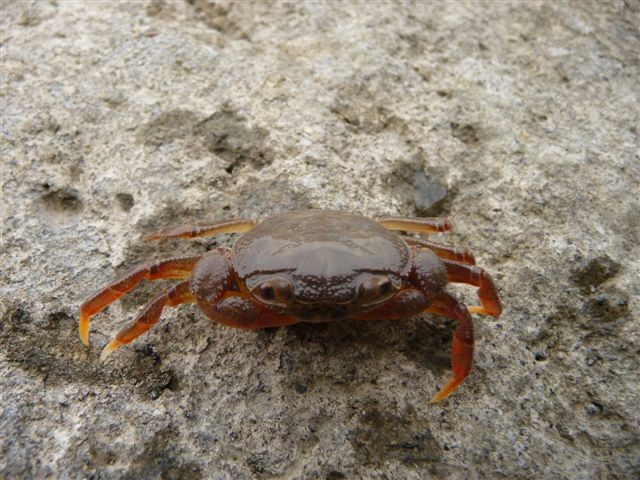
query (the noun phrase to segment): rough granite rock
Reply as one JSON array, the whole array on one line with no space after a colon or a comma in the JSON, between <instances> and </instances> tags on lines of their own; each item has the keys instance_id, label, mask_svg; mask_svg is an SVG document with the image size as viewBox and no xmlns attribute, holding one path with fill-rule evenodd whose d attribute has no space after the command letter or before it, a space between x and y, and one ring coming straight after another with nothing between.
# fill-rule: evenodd
<instances>
[{"instance_id":1,"label":"rough granite rock","mask_svg":"<svg viewBox=\"0 0 640 480\"><path fill-rule=\"evenodd\" d=\"M638 478L640 474L640 140L640 8L634 0L605 2L286 3L6 1L1 4L2 232L0 279L0 478L329 479L355 478L568 479ZM254 333L215 326L192 305L166 311L160 325L101 364L99 350L165 282L144 285L94 318L90 350L77 337L78 307L84 296L144 260L202 252L231 238L145 245L140 236L163 226L313 207L343 209L369 214L442 215L454 220L456 232L438 239L469 247L498 283L506 309L500 319L476 316L477 348L473 373L453 397L438 406L426 402L450 376L449 352L453 323L429 314L409 320L303 325ZM453 286L457 295L474 302L473 288Z\"/></svg>"}]
</instances>

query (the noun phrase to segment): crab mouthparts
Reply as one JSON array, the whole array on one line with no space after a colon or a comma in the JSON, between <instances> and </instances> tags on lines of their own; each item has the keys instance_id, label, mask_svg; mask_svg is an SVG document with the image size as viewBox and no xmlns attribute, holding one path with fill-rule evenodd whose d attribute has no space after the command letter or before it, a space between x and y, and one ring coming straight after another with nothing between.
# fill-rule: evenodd
<instances>
[{"instance_id":1,"label":"crab mouthparts","mask_svg":"<svg viewBox=\"0 0 640 480\"><path fill-rule=\"evenodd\" d=\"M334 321L348 318L350 311L347 306L337 305L332 306L322 307L310 307L295 313L299 318L305 322L316 323L321 323Z\"/></svg>"}]
</instances>

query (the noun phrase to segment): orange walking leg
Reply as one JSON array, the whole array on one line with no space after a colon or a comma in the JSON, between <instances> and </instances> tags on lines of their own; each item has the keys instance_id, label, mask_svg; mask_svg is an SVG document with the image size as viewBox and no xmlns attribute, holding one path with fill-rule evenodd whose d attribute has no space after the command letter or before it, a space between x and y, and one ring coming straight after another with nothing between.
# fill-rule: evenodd
<instances>
[{"instance_id":1,"label":"orange walking leg","mask_svg":"<svg viewBox=\"0 0 640 480\"><path fill-rule=\"evenodd\" d=\"M431 218L427 217L421 218L391 217L380 217L375 219L383 226L389 230L406 231L425 233L436 233L449 231L452 229L452 225L449 220L441 218Z\"/></svg>"},{"instance_id":2,"label":"orange walking leg","mask_svg":"<svg viewBox=\"0 0 640 480\"><path fill-rule=\"evenodd\" d=\"M129 343L151 328L159 319L165 306L174 306L187 303L195 303L195 298L190 289L189 281L184 281L171 287L164 293L160 295L148 303L143 310L130 325L121 330L112 341L105 346L99 359L104 360L116 349L122 345Z\"/></svg>"},{"instance_id":3,"label":"orange walking leg","mask_svg":"<svg viewBox=\"0 0 640 480\"><path fill-rule=\"evenodd\" d=\"M145 241L163 240L173 238L191 238L209 236L228 233L242 233L250 230L255 226L257 222L251 219L236 219L234 220L227 220L205 225L187 225L175 227L170 227L148 235L144 237Z\"/></svg>"},{"instance_id":4,"label":"orange walking leg","mask_svg":"<svg viewBox=\"0 0 640 480\"><path fill-rule=\"evenodd\" d=\"M459 387L460 383L467 377L471 369L473 357L474 345L474 332L472 319L466 307L454 297L443 291L431 306L424 311L437 314L458 321L458 326L453 337L451 358L452 362L453 378L431 399L431 403L440 402L446 398Z\"/></svg>"},{"instance_id":5,"label":"orange walking leg","mask_svg":"<svg viewBox=\"0 0 640 480\"><path fill-rule=\"evenodd\" d=\"M135 268L89 297L80 307L79 336L85 345L89 346L89 330L91 317L105 308L117 299L134 288L143 279L151 280L172 278L179 279L189 278L194 267L200 257L188 257L167 260L149 264L144 264Z\"/></svg>"},{"instance_id":6,"label":"orange walking leg","mask_svg":"<svg viewBox=\"0 0 640 480\"><path fill-rule=\"evenodd\" d=\"M499 316L502 311L502 305L494 283L489 274L479 267L472 265L468 265L448 260L443 260L447 271L449 282L462 283L468 284L479 287L478 296L480 300L481 306L471 306L467 309L472 313L482 314L494 316Z\"/></svg>"},{"instance_id":7,"label":"orange walking leg","mask_svg":"<svg viewBox=\"0 0 640 480\"><path fill-rule=\"evenodd\" d=\"M437 243L414 237L402 236L403 240L410 245L423 247L431 250L437 255L442 258L473 265L475 264L475 258L472 252L466 248L453 246Z\"/></svg>"}]
</instances>

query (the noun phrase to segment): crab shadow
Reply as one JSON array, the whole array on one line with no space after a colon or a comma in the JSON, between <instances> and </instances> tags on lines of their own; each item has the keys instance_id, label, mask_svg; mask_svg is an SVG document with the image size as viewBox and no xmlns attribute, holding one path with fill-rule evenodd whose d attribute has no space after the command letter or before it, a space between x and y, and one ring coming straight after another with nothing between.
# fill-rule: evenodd
<instances>
[{"instance_id":1,"label":"crab shadow","mask_svg":"<svg viewBox=\"0 0 640 480\"><path fill-rule=\"evenodd\" d=\"M39 378L45 386L55 386L69 384L102 385L123 385L131 387L133 392L145 399L156 400L164 390L176 388L176 377L171 369L163 365L159 356L148 344L137 345L130 354L134 360L123 364L123 368L117 369L101 363L94 351L86 348L79 340L77 334L77 320L66 311L54 311L42 317L36 316L24 305L15 304L0 324L0 350L6 357L7 362L29 375Z\"/></svg>"},{"instance_id":2,"label":"crab shadow","mask_svg":"<svg viewBox=\"0 0 640 480\"><path fill-rule=\"evenodd\" d=\"M286 328L284 342L280 357L280 369L285 375L286 381L297 390L303 390L316 383L354 387L360 385L377 383L381 372L401 372L408 369L428 372L437 379L450 369L450 344L455 325L450 321L434 317L400 320L367 321L349 320L324 324L299 324Z\"/></svg>"}]
</instances>

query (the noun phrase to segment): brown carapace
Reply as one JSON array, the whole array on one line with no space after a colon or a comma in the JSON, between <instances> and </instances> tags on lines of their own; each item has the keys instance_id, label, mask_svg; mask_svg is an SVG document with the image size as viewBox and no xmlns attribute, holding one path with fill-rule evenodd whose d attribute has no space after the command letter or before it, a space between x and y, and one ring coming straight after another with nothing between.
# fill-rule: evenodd
<instances>
[{"instance_id":1,"label":"brown carapace","mask_svg":"<svg viewBox=\"0 0 640 480\"><path fill-rule=\"evenodd\" d=\"M356 214L337 211L309 210L282 213L260 221L243 219L219 222L201 226L188 226L166 229L146 237L147 241L181 237L188 238L227 233L241 233L231 248L218 248L198 257L178 258L141 265L98 291L83 303L80 310L79 332L81 340L88 346L90 318L132 289L142 280L177 279L182 280L149 302L133 322L119 333L103 350L101 358L105 358L115 349L134 340L156 323L165 307L195 302L207 316L216 322L227 326L250 329L284 326L302 322L325 322L346 319L402 319L426 312L433 313L455 320L458 324L453 336L452 355L453 378L433 397L432 402L442 401L468 376L472 364L474 337L471 313L500 316L502 305L491 277L475 264L474 256L467 249L430 242L420 238L398 234L394 231L428 234L449 231L452 225L446 219L388 217L372 219ZM478 287L479 306L467 307L444 289L449 282L469 284Z\"/></svg>"}]
</instances>

